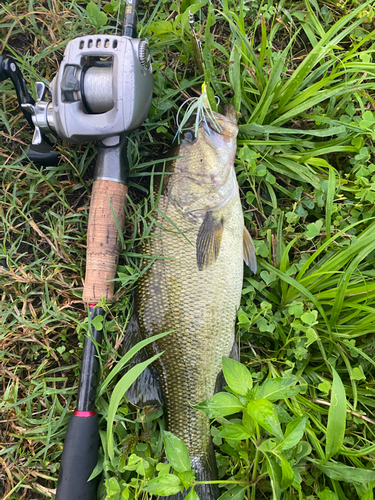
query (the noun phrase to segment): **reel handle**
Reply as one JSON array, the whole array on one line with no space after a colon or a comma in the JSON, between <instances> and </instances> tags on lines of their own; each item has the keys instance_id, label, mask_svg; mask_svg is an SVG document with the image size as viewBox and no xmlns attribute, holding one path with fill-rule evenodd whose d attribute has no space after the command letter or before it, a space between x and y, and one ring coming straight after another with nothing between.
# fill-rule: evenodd
<instances>
[{"instance_id":1,"label":"reel handle","mask_svg":"<svg viewBox=\"0 0 375 500\"><path fill-rule=\"evenodd\" d=\"M127 186L120 182L108 180L94 180L90 209L87 238L87 251L86 274L83 295L83 300L95 304L99 302L102 296L108 301L112 300L114 293L114 282L108 280L113 280L116 276L116 271L120 249L119 230L123 232L125 219L124 206L127 194Z\"/></svg>"}]
</instances>

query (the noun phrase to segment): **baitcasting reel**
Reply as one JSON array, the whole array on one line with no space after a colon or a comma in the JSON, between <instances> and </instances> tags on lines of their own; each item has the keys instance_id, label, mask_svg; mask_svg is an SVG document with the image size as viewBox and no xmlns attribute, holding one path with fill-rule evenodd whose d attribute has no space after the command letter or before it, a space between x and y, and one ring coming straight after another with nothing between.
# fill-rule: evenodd
<instances>
[{"instance_id":1,"label":"baitcasting reel","mask_svg":"<svg viewBox=\"0 0 375 500\"><path fill-rule=\"evenodd\" d=\"M97 140L100 141L95 180L100 179L115 180L125 183L125 175L120 159L126 133L139 127L147 117L152 97L153 80L149 49L146 40L124 36L95 35L76 38L68 43L58 72L51 84L52 102L43 100L46 89L42 82L36 82L37 102L28 94L24 80L14 60L0 55L0 81L10 77L14 83L21 106L26 118L35 128L32 144L28 153L29 158L37 163L46 164L56 164L58 160L57 154L51 152L51 145L56 142L57 137L71 143L82 144Z\"/></svg>"},{"instance_id":2,"label":"baitcasting reel","mask_svg":"<svg viewBox=\"0 0 375 500\"><path fill-rule=\"evenodd\" d=\"M138 128L147 116L151 100L152 86L152 77L150 59L147 42L137 39L129 39L124 37L95 35L77 38L68 43L59 71L51 83L52 102L43 101L45 89L43 84L37 83L38 100L35 105L23 104L22 106L30 112L35 126L35 134L32 143L41 143L41 133L56 133L60 138L72 143L86 143L93 140L103 140L120 136L123 132Z\"/></svg>"}]
</instances>

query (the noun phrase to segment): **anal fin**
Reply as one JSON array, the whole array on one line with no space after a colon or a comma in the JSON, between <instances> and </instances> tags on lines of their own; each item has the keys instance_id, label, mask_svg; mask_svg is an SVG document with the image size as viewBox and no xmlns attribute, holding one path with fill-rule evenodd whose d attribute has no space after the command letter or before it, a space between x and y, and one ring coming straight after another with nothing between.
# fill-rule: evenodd
<instances>
[{"instance_id":1,"label":"anal fin","mask_svg":"<svg viewBox=\"0 0 375 500\"><path fill-rule=\"evenodd\" d=\"M163 401L161 387L157 370L151 365L149 365L134 382L126 392L126 396L131 403L139 407L152 406L163 406ZM137 318L133 315L129 321L123 346L127 352L132 347L142 340L141 334L138 323ZM131 360L129 368L149 358L145 349L140 349Z\"/></svg>"}]
</instances>

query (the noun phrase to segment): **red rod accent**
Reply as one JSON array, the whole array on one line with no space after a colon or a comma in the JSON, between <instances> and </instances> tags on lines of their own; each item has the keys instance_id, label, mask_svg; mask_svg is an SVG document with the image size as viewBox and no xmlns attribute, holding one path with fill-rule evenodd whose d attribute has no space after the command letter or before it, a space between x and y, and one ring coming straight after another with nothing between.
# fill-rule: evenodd
<instances>
[{"instance_id":1,"label":"red rod accent","mask_svg":"<svg viewBox=\"0 0 375 500\"><path fill-rule=\"evenodd\" d=\"M89 303L89 307L92 308L93 308L98 304L96 303Z\"/></svg>"},{"instance_id":2,"label":"red rod accent","mask_svg":"<svg viewBox=\"0 0 375 500\"><path fill-rule=\"evenodd\" d=\"M73 414L76 416L81 417L89 417L97 415L95 411L84 411L74 410Z\"/></svg>"}]
</instances>

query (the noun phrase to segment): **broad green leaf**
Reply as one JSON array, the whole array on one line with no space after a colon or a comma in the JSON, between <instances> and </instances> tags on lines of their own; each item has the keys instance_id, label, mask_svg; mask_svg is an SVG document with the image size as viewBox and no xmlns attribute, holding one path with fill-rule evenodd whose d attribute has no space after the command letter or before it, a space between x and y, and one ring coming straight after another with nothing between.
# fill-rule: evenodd
<instances>
[{"instance_id":1,"label":"broad green leaf","mask_svg":"<svg viewBox=\"0 0 375 500\"><path fill-rule=\"evenodd\" d=\"M244 427L251 436L254 435L254 434L256 430L256 425L254 420L249 414L246 408L243 409L243 413L242 422Z\"/></svg>"},{"instance_id":2,"label":"broad green leaf","mask_svg":"<svg viewBox=\"0 0 375 500\"><path fill-rule=\"evenodd\" d=\"M311 445L306 441L300 441L298 444L295 456L296 463L297 463L303 458L307 456L311 453L312 449Z\"/></svg>"},{"instance_id":3,"label":"broad green leaf","mask_svg":"<svg viewBox=\"0 0 375 500\"><path fill-rule=\"evenodd\" d=\"M113 432L113 424L116 414L119 405L126 392L133 383L142 372L149 365L163 354L159 353L151 358L132 367L120 380L116 385L113 391L108 409L107 420L107 437L108 455L112 461L114 457Z\"/></svg>"},{"instance_id":4,"label":"broad green leaf","mask_svg":"<svg viewBox=\"0 0 375 500\"><path fill-rule=\"evenodd\" d=\"M270 439L263 440L257 449L265 453L274 451L276 447L276 441L274 438L270 438Z\"/></svg>"},{"instance_id":5,"label":"broad green leaf","mask_svg":"<svg viewBox=\"0 0 375 500\"><path fill-rule=\"evenodd\" d=\"M300 318L302 316L304 307L302 302L294 301L288 308L288 310L289 314L295 316L296 318Z\"/></svg>"},{"instance_id":6,"label":"broad green leaf","mask_svg":"<svg viewBox=\"0 0 375 500\"><path fill-rule=\"evenodd\" d=\"M195 478L195 474L193 470L190 470L179 473L178 475L185 489L188 489L192 484Z\"/></svg>"},{"instance_id":7,"label":"broad green leaf","mask_svg":"<svg viewBox=\"0 0 375 500\"><path fill-rule=\"evenodd\" d=\"M359 381L361 380L365 380L366 378L364 374L363 369L361 365L357 365L359 366L353 368L351 379Z\"/></svg>"},{"instance_id":8,"label":"broad green leaf","mask_svg":"<svg viewBox=\"0 0 375 500\"><path fill-rule=\"evenodd\" d=\"M132 494L129 486L125 486L122 490L121 495L121 500L129 500L131 498ZM124 480L123 482L126 484ZM108 498L104 499L107 500L107 499Z\"/></svg>"},{"instance_id":9,"label":"broad green leaf","mask_svg":"<svg viewBox=\"0 0 375 500\"><path fill-rule=\"evenodd\" d=\"M108 19L106 14L100 10L99 6L94 3L95 2L91 2L86 6L86 10L89 15L90 15L94 22L98 27L104 26L107 22Z\"/></svg>"},{"instance_id":10,"label":"broad green leaf","mask_svg":"<svg viewBox=\"0 0 375 500\"><path fill-rule=\"evenodd\" d=\"M255 393L255 398L262 398L267 399L270 401L275 401L296 396L301 390L300 385L296 385L299 381L299 379L293 375L285 375L287 376L271 379L267 379L262 385L258 387Z\"/></svg>"},{"instance_id":11,"label":"broad green leaf","mask_svg":"<svg viewBox=\"0 0 375 500\"><path fill-rule=\"evenodd\" d=\"M106 500L116 500L118 499L121 492L121 487L118 481L115 477L111 477L106 482L106 487L107 491Z\"/></svg>"},{"instance_id":12,"label":"broad green leaf","mask_svg":"<svg viewBox=\"0 0 375 500\"><path fill-rule=\"evenodd\" d=\"M166 34L170 34L173 30L173 25L170 21L166 21L160 20L158 21L152 22L149 27L148 31L151 32L156 35Z\"/></svg>"},{"instance_id":13,"label":"broad green leaf","mask_svg":"<svg viewBox=\"0 0 375 500\"><path fill-rule=\"evenodd\" d=\"M332 462L328 462L324 465L320 465L319 462L314 460L315 465L325 474L330 478L334 480L342 481L350 483L368 483L375 480L375 471L371 470L353 467L349 466L339 463Z\"/></svg>"},{"instance_id":14,"label":"broad green leaf","mask_svg":"<svg viewBox=\"0 0 375 500\"><path fill-rule=\"evenodd\" d=\"M184 489L180 479L177 475L169 474L165 475L151 479L145 487L143 487L143 491L145 491L155 495L166 496L176 494L180 492Z\"/></svg>"},{"instance_id":15,"label":"broad green leaf","mask_svg":"<svg viewBox=\"0 0 375 500\"><path fill-rule=\"evenodd\" d=\"M273 458L266 454L267 467L268 473L270 477L272 490L272 500L279 500L281 495L281 486L280 486L282 475L281 468L276 462Z\"/></svg>"},{"instance_id":16,"label":"broad green leaf","mask_svg":"<svg viewBox=\"0 0 375 500\"><path fill-rule=\"evenodd\" d=\"M317 494L320 500L339 500L337 494L327 488L326 487L323 491L317 492Z\"/></svg>"},{"instance_id":17,"label":"broad green leaf","mask_svg":"<svg viewBox=\"0 0 375 500\"><path fill-rule=\"evenodd\" d=\"M310 326L314 325L315 324L317 319L318 314L319 313L315 310L311 311L308 311L301 315L301 319L303 322L304 323Z\"/></svg>"},{"instance_id":18,"label":"broad green leaf","mask_svg":"<svg viewBox=\"0 0 375 500\"><path fill-rule=\"evenodd\" d=\"M111 2L110 3L103 6L103 10L110 13L117 12L119 8L119 2L116 0L111 0Z\"/></svg>"},{"instance_id":19,"label":"broad green leaf","mask_svg":"<svg viewBox=\"0 0 375 500\"><path fill-rule=\"evenodd\" d=\"M88 14L94 17L97 15L98 11L98 6L93 2L89 2L86 7L86 12L87 10Z\"/></svg>"},{"instance_id":20,"label":"broad green leaf","mask_svg":"<svg viewBox=\"0 0 375 500\"><path fill-rule=\"evenodd\" d=\"M142 460L142 458L135 454L131 454L128 459L128 463L124 466L124 470L135 471L138 467Z\"/></svg>"},{"instance_id":21,"label":"broad green leaf","mask_svg":"<svg viewBox=\"0 0 375 500\"><path fill-rule=\"evenodd\" d=\"M169 463L163 463L159 462L156 466L156 470L159 471L158 477L159 476L166 475L170 473L170 471L171 467Z\"/></svg>"},{"instance_id":22,"label":"broad green leaf","mask_svg":"<svg viewBox=\"0 0 375 500\"><path fill-rule=\"evenodd\" d=\"M292 419L290 415L288 413L283 407L284 406L276 405L276 408L275 406L279 419L279 420L281 423L285 423L287 424L292 421Z\"/></svg>"},{"instance_id":23,"label":"broad green leaf","mask_svg":"<svg viewBox=\"0 0 375 500\"><path fill-rule=\"evenodd\" d=\"M218 500L242 500L245 498L245 494L247 489L247 487L240 486L238 485L234 485L236 486L232 486L220 496ZM200 499L203 500L205 499Z\"/></svg>"},{"instance_id":24,"label":"broad green leaf","mask_svg":"<svg viewBox=\"0 0 375 500\"><path fill-rule=\"evenodd\" d=\"M238 398L232 394L224 392L220 392L215 394L211 400L207 400L197 405L192 407L203 412L207 415L208 418L212 418L221 417L233 414L243 410L244 406L243 406Z\"/></svg>"},{"instance_id":25,"label":"broad green leaf","mask_svg":"<svg viewBox=\"0 0 375 500\"><path fill-rule=\"evenodd\" d=\"M302 438L304 433L307 421L307 417L304 415L287 424L284 440L280 443L279 447L283 450L287 450L292 448L298 444Z\"/></svg>"},{"instance_id":26,"label":"broad green leaf","mask_svg":"<svg viewBox=\"0 0 375 500\"><path fill-rule=\"evenodd\" d=\"M318 390L322 392L328 394L331 389L332 384L331 383L331 382L327 380L323 382L319 384L318 385Z\"/></svg>"},{"instance_id":27,"label":"broad green leaf","mask_svg":"<svg viewBox=\"0 0 375 500\"><path fill-rule=\"evenodd\" d=\"M266 399L257 399L249 402L247 409L250 416L260 425L271 434L279 438L279 439L283 439L283 436L281 428L276 409L272 403Z\"/></svg>"},{"instance_id":28,"label":"broad green leaf","mask_svg":"<svg viewBox=\"0 0 375 500\"><path fill-rule=\"evenodd\" d=\"M166 457L172 467L178 472L182 472L187 471L191 469L191 463L189 454L188 450L184 441L173 434L164 430L163 434L163 438L165 449Z\"/></svg>"},{"instance_id":29,"label":"broad green leaf","mask_svg":"<svg viewBox=\"0 0 375 500\"><path fill-rule=\"evenodd\" d=\"M272 273L270 273L266 271L262 271L260 274L260 276L267 285L269 285L274 282L277 278L275 274L271 272Z\"/></svg>"},{"instance_id":30,"label":"broad green leaf","mask_svg":"<svg viewBox=\"0 0 375 500\"><path fill-rule=\"evenodd\" d=\"M310 239L314 238L319 235L323 225L323 221L319 220L316 221L311 223L307 225L306 228L307 230L305 234L306 236L306 238L310 238Z\"/></svg>"},{"instance_id":31,"label":"broad green leaf","mask_svg":"<svg viewBox=\"0 0 375 500\"><path fill-rule=\"evenodd\" d=\"M91 324L96 330L101 331L103 328L103 316L99 314L100 315L98 315L91 319Z\"/></svg>"},{"instance_id":32,"label":"broad green leaf","mask_svg":"<svg viewBox=\"0 0 375 500\"><path fill-rule=\"evenodd\" d=\"M195 491L194 488L192 488L185 498L185 500L200 500L199 496L198 495Z\"/></svg>"},{"instance_id":33,"label":"broad green leaf","mask_svg":"<svg viewBox=\"0 0 375 500\"><path fill-rule=\"evenodd\" d=\"M253 383L252 377L248 369L242 364L237 361L232 359L228 357L223 357L222 362L223 373L226 381L231 390L234 392L244 396L252 389Z\"/></svg>"},{"instance_id":34,"label":"broad green leaf","mask_svg":"<svg viewBox=\"0 0 375 500\"><path fill-rule=\"evenodd\" d=\"M346 396L344 387L340 377L332 366L333 380L331 394L331 404L329 409L326 439L326 458L329 459L339 451L342 445L345 433L346 421Z\"/></svg>"},{"instance_id":35,"label":"broad green leaf","mask_svg":"<svg viewBox=\"0 0 375 500\"><path fill-rule=\"evenodd\" d=\"M242 440L251 437L251 435L245 428L245 427L239 424L232 424L230 425L225 425L221 432L220 431L220 436L224 438L238 440Z\"/></svg>"},{"instance_id":36,"label":"broad green leaf","mask_svg":"<svg viewBox=\"0 0 375 500\"><path fill-rule=\"evenodd\" d=\"M294 477L294 472L289 462L285 457L281 456L279 456L282 473L282 476L280 484L281 489L283 490L289 487L293 483Z\"/></svg>"}]
</instances>

